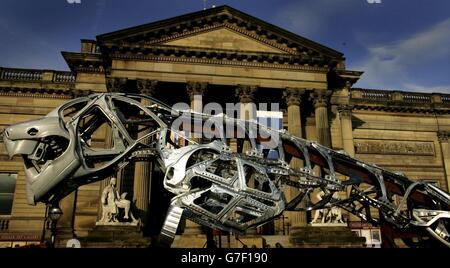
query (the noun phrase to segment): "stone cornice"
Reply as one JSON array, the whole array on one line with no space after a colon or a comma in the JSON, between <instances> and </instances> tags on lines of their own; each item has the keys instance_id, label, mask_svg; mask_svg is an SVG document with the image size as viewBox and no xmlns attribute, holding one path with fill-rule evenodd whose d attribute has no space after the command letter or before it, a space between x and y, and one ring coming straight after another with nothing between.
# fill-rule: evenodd
<instances>
[{"instance_id":1,"label":"stone cornice","mask_svg":"<svg viewBox=\"0 0 450 268\"><path fill-rule=\"evenodd\" d=\"M327 73L329 69L322 67L293 64L294 65L286 64L265 63L245 61L241 61L231 60L237 57L237 55L230 57L230 60L226 59L208 59L193 57L188 58L184 57L164 56L149 56L138 54L115 54L111 55L111 59L124 60L135 60L148 61L163 62L186 63L194 64L217 65L235 66L268 69L291 70L299 70L307 72L316 72ZM233 53L229 53L230 55L234 55Z\"/></svg>"},{"instance_id":2,"label":"stone cornice","mask_svg":"<svg viewBox=\"0 0 450 268\"><path fill-rule=\"evenodd\" d=\"M104 73L103 66L103 59L102 54L98 53L90 53L68 52L64 52L63 50L62 54L72 72L77 73L77 72L100 73Z\"/></svg>"},{"instance_id":3,"label":"stone cornice","mask_svg":"<svg viewBox=\"0 0 450 268\"><path fill-rule=\"evenodd\" d=\"M104 73L105 71L102 65L98 67L74 67L73 70L76 73L82 72L83 73Z\"/></svg>"},{"instance_id":4,"label":"stone cornice","mask_svg":"<svg viewBox=\"0 0 450 268\"><path fill-rule=\"evenodd\" d=\"M65 99L69 99L73 97L72 89L62 89L40 88L27 88L7 87L0 87L0 96L17 97L21 97L44 98Z\"/></svg>"},{"instance_id":5,"label":"stone cornice","mask_svg":"<svg viewBox=\"0 0 450 268\"><path fill-rule=\"evenodd\" d=\"M281 53L275 53L248 51L242 50L233 50L213 48L204 48L158 44L151 45L147 44L122 42L120 43L106 43L102 45L103 56L113 58L121 55L130 59L145 59L145 56L163 56L182 57L193 58L216 59L226 59L238 61L244 61L264 63L266 62L287 65L299 65L320 67L327 71L330 63L329 59L325 57L308 53L299 53L295 54Z\"/></svg>"},{"instance_id":6,"label":"stone cornice","mask_svg":"<svg viewBox=\"0 0 450 268\"><path fill-rule=\"evenodd\" d=\"M355 110L365 111L381 111L385 112L404 113L410 113L433 114L450 114L450 108L432 107L424 107L409 105L405 106L401 106L389 104L377 105L363 104L359 104L351 102Z\"/></svg>"},{"instance_id":7,"label":"stone cornice","mask_svg":"<svg viewBox=\"0 0 450 268\"><path fill-rule=\"evenodd\" d=\"M202 28L195 29L190 31L185 31L181 33L174 34L169 36L145 42L142 43L148 45L154 44L158 44L176 40L203 33L209 32L215 30L223 28L228 29L236 33L243 35L263 44L276 48L289 54L298 54L300 53L284 45L280 45L280 44L274 41L263 38L256 34L236 26L229 23L219 23L221 24L208 25Z\"/></svg>"},{"instance_id":8,"label":"stone cornice","mask_svg":"<svg viewBox=\"0 0 450 268\"><path fill-rule=\"evenodd\" d=\"M438 131L437 133L438 141L442 143L443 142L449 142L450 136L450 131Z\"/></svg>"}]
</instances>

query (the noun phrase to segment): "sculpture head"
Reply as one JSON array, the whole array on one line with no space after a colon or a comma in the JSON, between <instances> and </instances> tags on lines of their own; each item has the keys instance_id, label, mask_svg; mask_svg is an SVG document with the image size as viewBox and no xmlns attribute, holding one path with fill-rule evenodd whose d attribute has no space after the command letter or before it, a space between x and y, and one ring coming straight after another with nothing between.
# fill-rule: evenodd
<instances>
[{"instance_id":1,"label":"sculpture head","mask_svg":"<svg viewBox=\"0 0 450 268\"><path fill-rule=\"evenodd\" d=\"M115 177L112 177L110 180L110 185L114 187L116 186L117 180Z\"/></svg>"},{"instance_id":2,"label":"sculpture head","mask_svg":"<svg viewBox=\"0 0 450 268\"><path fill-rule=\"evenodd\" d=\"M144 97L140 96L133 99L122 94L95 94L69 101L52 111L41 119L12 125L6 128L4 134L4 141L9 156L19 155L23 158L26 177L27 200L29 204L34 205L38 202L50 203L57 202L81 185L101 180L113 174L118 170L119 163L126 164L131 158L131 154L145 146L134 139L129 127L137 120L146 120L140 124L152 130L159 127L165 123L139 102ZM107 136L111 139L106 142L98 142ZM169 111L171 110L159 102L158 104ZM149 99L149 105L155 104ZM141 127L138 122L137 126Z\"/></svg>"}]
</instances>

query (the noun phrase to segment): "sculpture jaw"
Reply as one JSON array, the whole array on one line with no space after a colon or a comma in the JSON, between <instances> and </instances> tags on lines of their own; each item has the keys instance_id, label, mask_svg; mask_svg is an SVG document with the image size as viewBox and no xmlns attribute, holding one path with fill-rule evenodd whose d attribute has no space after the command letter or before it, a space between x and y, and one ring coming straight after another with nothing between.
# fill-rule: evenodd
<instances>
[{"instance_id":1,"label":"sculpture jaw","mask_svg":"<svg viewBox=\"0 0 450 268\"><path fill-rule=\"evenodd\" d=\"M61 124L58 117L45 117L38 120L21 123L10 126L5 130L4 137L4 141L8 154L11 158L17 154L23 157L26 179L27 202L31 205L35 205L39 201L46 202L44 196L57 184L72 173L79 165L78 158L68 153L74 146L73 142L70 142L68 131Z\"/></svg>"}]
</instances>

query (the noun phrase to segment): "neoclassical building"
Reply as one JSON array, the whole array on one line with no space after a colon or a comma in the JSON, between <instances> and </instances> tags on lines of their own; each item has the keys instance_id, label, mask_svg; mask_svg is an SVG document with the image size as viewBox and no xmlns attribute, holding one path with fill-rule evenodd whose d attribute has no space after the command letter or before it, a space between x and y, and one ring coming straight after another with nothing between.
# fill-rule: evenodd
<instances>
[{"instance_id":1,"label":"neoclassical building","mask_svg":"<svg viewBox=\"0 0 450 268\"><path fill-rule=\"evenodd\" d=\"M225 103L278 103L283 115L283 128L296 135L338 150L345 150L349 155L394 171L402 172L411 178L429 180L448 192L450 188L450 94L409 92L354 88L355 84L364 72L346 69L346 59L342 53L227 6L222 6L100 35L94 40L81 39L81 50L77 52L61 52L71 71L0 68L0 130L11 124L41 117L67 100L94 92L130 92L150 95L170 105L180 102L190 103L194 110L201 109L202 103L217 102L225 107ZM0 189L0 246L9 246L13 243L21 244L39 241L48 227L44 219L45 205L30 206L26 203L24 170L20 158L9 159L4 147L0 145L0 180L7 182ZM95 231L95 224L100 215L99 203L100 195L107 182L103 181L84 186L63 200L61 205L65 215L57 222L60 229L73 229L88 242ZM128 167L117 175L120 192L129 192L134 203L141 213L144 224L135 234L144 237L153 235L151 213L158 210L158 200L165 197L163 193L152 191L158 187L158 179L139 163ZM257 243L262 236L288 236L290 227L307 223L312 216L308 214L284 214L270 226L251 230L251 243ZM177 242L179 246L203 246L201 230L189 221ZM345 215L353 229L365 226L356 218ZM100 136L93 142L104 143L105 137ZM183 241L183 236L189 235L196 238ZM228 239L228 245L239 246ZM197 101L196 95L201 95L202 102Z\"/></svg>"}]
</instances>

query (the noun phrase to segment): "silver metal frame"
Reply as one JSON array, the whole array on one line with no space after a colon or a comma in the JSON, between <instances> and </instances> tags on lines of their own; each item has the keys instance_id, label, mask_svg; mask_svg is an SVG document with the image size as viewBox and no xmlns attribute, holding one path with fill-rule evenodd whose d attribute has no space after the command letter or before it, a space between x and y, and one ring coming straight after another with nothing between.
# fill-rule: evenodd
<instances>
[{"instance_id":1,"label":"silver metal frame","mask_svg":"<svg viewBox=\"0 0 450 268\"><path fill-rule=\"evenodd\" d=\"M61 199L80 186L104 179L133 161L151 161L157 164L165 174L163 183L166 190L174 194L161 235L169 245L173 239L180 219L186 217L202 225L237 233L243 233L250 227L264 224L286 211L303 211L338 206L371 223L378 224L382 221L396 228L405 230L420 229L425 230L442 243L450 247L450 236L448 230L450 215L450 195L431 184L424 182L413 182L406 177L363 162L321 145L286 133L272 130L256 123L225 117L220 117L176 111L155 99L143 95L112 93L102 93L72 100L55 109L42 119L13 125L5 129L4 140L9 156L22 155L27 179L27 197L29 204L34 205L38 202L57 205ZM277 141L278 159L268 159L258 146L258 137L246 138L252 148L250 152L236 153L229 149L226 132L226 124L234 125L249 134L260 132L279 137ZM181 117L191 122L196 118L201 118L201 123L208 120L215 123L216 129L220 134L218 138L204 142L186 137L184 131L171 128L173 122ZM109 125L112 147L105 149L93 148L90 143L95 139L94 134L104 124ZM299 193L291 200L286 200L282 190L286 187L294 187ZM314 203L308 195L317 189L324 191L325 195L321 201ZM190 142L187 146L179 147L170 139L170 135L177 135ZM295 169L288 164L292 156L303 160L303 168ZM148 127L135 139L129 126ZM348 198L334 199L333 194L338 191L350 192ZM378 208L379 218L371 215L370 208ZM393 196L401 197L400 205L395 204ZM131 117L126 107L135 112ZM320 173L314 172L314 167L319 167Z\"/></svg>"}]
</instances>

